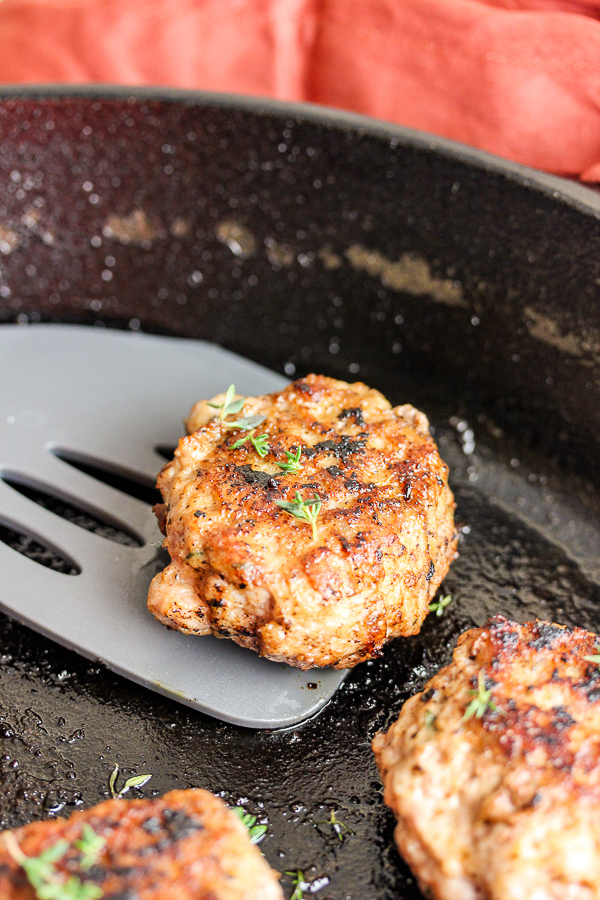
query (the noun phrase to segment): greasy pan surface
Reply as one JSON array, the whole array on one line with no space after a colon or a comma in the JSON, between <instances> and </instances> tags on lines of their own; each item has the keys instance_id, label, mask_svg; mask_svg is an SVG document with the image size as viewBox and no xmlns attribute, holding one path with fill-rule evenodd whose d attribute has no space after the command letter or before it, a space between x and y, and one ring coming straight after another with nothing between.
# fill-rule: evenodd
<instances>
[{"instance_id":1,"label":"greasy pan surface","mask_svg":"<svg viewBox=\"0 0 600 900\"><path fill-rule=\"evenodd\" d=\"M600 203L592 192L500 163L477 153L354 117L264 103L141 92L131 101L121 92L73 96L8 96L0 105L0 317L3 321L95 323L212 340L288 375L317 371L349 380L358 378L385 392L393 403L410 402L427 411L451 471L462 535L459 557L442 588L455 599L441 618L430 616L419 636L390 644L382 659L357 667L319 717L287 732L252 732L220 723L156 696L72 655L5 618L0 618L0 826L12 826L106 798L109 772L117 761L127 773L153 773L145 794L190 786L205 787L268 817L270 831L260 847L279 871L301 868L309 881L322 878L319 898L415 898L419 891L392 845L393 818L383 804L369 740L449 657L458 633L497 612L522 620L537 616L600 631L600 519L597 505L600 331ZM352 831L341 841L326 821L332 810ZM0 538L15 541L0 519Z\"/></svg>"}]
</instances>

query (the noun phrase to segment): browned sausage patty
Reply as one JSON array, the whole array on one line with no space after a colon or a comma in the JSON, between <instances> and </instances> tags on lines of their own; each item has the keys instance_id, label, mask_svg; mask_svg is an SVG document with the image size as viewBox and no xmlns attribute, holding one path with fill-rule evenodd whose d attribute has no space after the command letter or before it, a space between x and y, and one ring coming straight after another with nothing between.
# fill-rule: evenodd
<instances>
[{"instance_id":1,"label":"browned sausage patty","mask_svg":"<svg viewBox=\"0 0 600 900\"><path fill-rule=\"evenodd\" d=\"M74 813L70 818L36 822L11 832L0 833L0 899L5 900L36 900L36 895L24 872L7 850L6 837L10 833L26 856L35 857L61 840L67 841L71 848L56 864L59 876L76 876L83 882L90 881L102 889L104 900L131 898L138 900L284 900L277 874L271 870L259 850L251 844L247 830L238 817L220 800L204 790L171 791L161 798L137 800L108 800L88 810ZM81 852L73 845L81 839L86 822L105 842L96 864L87 871L81 871Z\"/></svg>"},{"instance_id":2,"label":"browned sausage patty","mask_svg":"<svg viewBox=\"0 0 600 900\"><path fill-rule=\"evenodd\" d=\"M447 471L429 434L427 418L411 406L392 407L382 395L360 383L351 384L311 374L275 394L246 399L242 411L222 422L205 402L195 405L187 425L194 432L180 441L174 460L165 466L157 481L165 503L158 509L172 563L152 581L148 602L150 610L166 625L189 633L225 636L270 658L306 669L315 666L347 667L379 654L384 643L397 636L417 633L428 610L428 605L457 551L453 519L454 501L447 482ZM314 534L310 524L282 509L277 501L293 502L297 493L302 501L318 498L321 503ZM239 417L263 416L252 436L264 435L268 451L261 457L249 439L235 447L248 434L234 427ZM300 469L286 472L277 463L285 464L300 451Z\"/></svg>"},{"instance_id":3,"label":"browned sausage patty","mask_svg":"<svg viewBox=\"0 0 600 900\"><path fill-rule=\"evenodd\" d=\"M597 662L584 659L599 654L598 636L578 628L567 628L544 622L518 624L496 616L484 628L472 629L461 636L452 661L427 684L424 692L410 699L387 734L378 734L372 743L385 787L385 800L397 816L396 839L400 852L415 873L423 890L440 900L596 900L600 897L600 670Z\"/></svg>"}]
</instances>

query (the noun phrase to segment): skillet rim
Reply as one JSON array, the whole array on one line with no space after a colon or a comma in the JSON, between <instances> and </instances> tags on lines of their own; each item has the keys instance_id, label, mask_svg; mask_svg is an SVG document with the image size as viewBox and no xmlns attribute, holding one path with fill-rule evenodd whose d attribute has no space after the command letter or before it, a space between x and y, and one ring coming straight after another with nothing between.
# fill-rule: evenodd
<instances>
[{"instance_id":1,"label":"skillet rim","mask_svg":"<svg viewBox=\"0 0 600 900\"><path fill-rule=\"evenodd\" d=\"M509 161L467 145L357 114L311 104L292 103L242 95L148 87L133 87L109 85L48 85L0 85L0 102L19 99L51 101L77 99L176 103L209 108L239 110L245 113L283 118L287 115L298 120L353 133L359 138L364 135L414 148L469 165L478 170L493 176L502 176L535 194L541 194L600 219L600 194L592 188Z\"/></svg>"},{"instance_id":2,"label":"skillet rim","mask_svg":"<svg viewBox=\"0 0 600 900\"><path fill-rule=\"evenodd\" d=\"M476 147L430 133L365 115L315 103L287 101L261 96L157 86L131 86L96 82L86 84L52 83L12 85L0 82L0 104L8 100L63 100L76 99L157 102L240 110L260 115L292 116L296 119L393 141L422 150L427 150L472 166L490 174L502 175L526 188L537 190L557 201L562 201L576 209L600 219L600 186L595 188L569 178L545 172L507 159Z\"/></svg>"}]
</instances>

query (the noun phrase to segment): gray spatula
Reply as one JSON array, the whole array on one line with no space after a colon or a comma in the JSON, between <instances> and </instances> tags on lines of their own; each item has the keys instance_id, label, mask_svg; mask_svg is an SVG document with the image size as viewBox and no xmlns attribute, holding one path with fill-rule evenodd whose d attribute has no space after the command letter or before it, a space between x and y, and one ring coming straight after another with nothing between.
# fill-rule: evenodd
<instances>
[{"instance_id":1,"label":"gray spatula","mask_svg":"<svg viewBox=\"0 0 600 900\"><path fill-rule=\"evenodd\" d=\"M263 659L229 641L187 636L161 626L145 608L149 580L166 564L160 536L150 506L65 462L89 463L152 485L164 459L154 448L175 445L182 432L181 419L196 400L214 395L233 383L240 392L252 396L281 388L281 376L207 343L71 326L1 326L0 339L0 523L54 549L80 573L72 576L43 566L0 542L0 608L11 616L65 646L89 658L101 660L110 669L150 689L223 720L255 728L274 728L292 725L316 713L331 698L346 673L330 669L305 672ZM140 547L122 545L83 529L38 504L10 484L37 488L135 536Z\"/></svg>"}]
</instances>

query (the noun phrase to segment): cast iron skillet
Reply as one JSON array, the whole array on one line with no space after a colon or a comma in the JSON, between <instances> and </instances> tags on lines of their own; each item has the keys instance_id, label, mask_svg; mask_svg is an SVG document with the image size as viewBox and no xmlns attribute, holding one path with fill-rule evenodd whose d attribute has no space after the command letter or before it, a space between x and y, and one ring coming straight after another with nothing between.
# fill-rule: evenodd
<instances>
[{"instance_id":1,"label":"cast iron skillet","mask_svg":"<svg viewBox=\"0 0 600 900\"><path fill-rule=\"evenodd\" d=\"M96 88L76 91L45 88L4 92L0 107L0 318L7 322L75 322L208 339L291 376L316 371L377 386L395 403L410 401L428 412L453 478L462 551L443 587L455 599L442 618L430 617L418 637L392 643L381 659L356 668L329 706L314 720L286 732L256 733L216 722L142 689L61 649L5 618L0 618L0 826L13 826L106 798L109 772L117 761L126 773L153 773L145 793L200 785L269 818L269 831L261 848L279 871L301 869L323 899L418 898L418 890L392 844L393 818L384 806L369 744L373 734L392 720L406 698L449 658L458 633L498 612L523 620L537 616L600 630L600 519L595 491L599 467L600 199L590 190L529 171L463 147L363 118L312 108L209 95ZM47 562L44 552L0 524L0 538ZM327 821L333 809L352 832L341 841Z\"/></svg>"}]
</instances>

